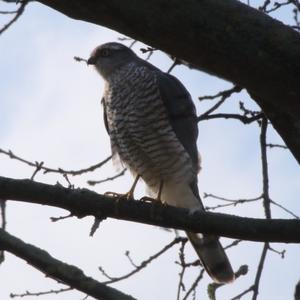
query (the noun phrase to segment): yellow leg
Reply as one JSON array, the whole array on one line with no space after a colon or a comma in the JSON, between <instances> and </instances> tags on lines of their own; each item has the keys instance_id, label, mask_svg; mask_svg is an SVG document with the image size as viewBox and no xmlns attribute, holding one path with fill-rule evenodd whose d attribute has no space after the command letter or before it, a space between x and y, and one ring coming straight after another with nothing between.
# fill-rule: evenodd
<instances>
[{"instance_id":1,"label":"yellow leg","mask_svg":"<svg viewBox=\"0 0 300 300\"><path fill-rule=\"evenodd\" d=\"M161 200L161 196L163 187L163 182L161 179L160 183L158 193L156 198L155 199L150 197L145 196L140 199L141 201L148 202L154 202L159 201L159 202L163 201Z\"/></svg>"},{"instance_id":2,"label":"yellow leg","mask_svg":"<svg viewBox=\"0 0 300 300\"><path fill-rule=\"evenodd\" d=\"M163 186L163 182L161 179L159 189L157 197L157 200L161 202L161 197Z\"/></svg>"},{"instance_id":3,"label":"yellow leg","mask_svg":"<svg viewBox=\"0 0 300 300\"><path fill-rule=\"evenodd\" d=\"M129 199L134 199L134 191L138 182L138 181L140 177L140 175L137 175L130 190L129 191L126 195L126 198Z\"/></svg>"},{"instance_id":4,"label":"yellow leg","mask_svg":"<svg viewBox=\"0 0 300 300\"><path fill-rule=\"evenodd\" d=\"M122 198L122 199L124 198L129 200L130 199L134 199L134 191L140 177L140 175L137 175L134 181L132 186L129 191L130 192L128 192L124 194L113 192L106 192L105 195L112 196L118 198Z\"/></svg>"}]
</instances>

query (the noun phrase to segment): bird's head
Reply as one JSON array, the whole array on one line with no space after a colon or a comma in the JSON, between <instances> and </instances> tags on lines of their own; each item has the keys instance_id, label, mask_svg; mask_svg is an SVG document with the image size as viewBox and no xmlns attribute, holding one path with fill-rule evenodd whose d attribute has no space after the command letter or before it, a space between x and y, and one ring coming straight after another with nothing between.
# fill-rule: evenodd
<instances>
[{"instance_id":1,"label":"bird's head","mask_svg":"<svg viewBox=\"0 0 300 300\"><path fill-rule=\"evenodd\" d=\"M136 58L136 54L129 48L122 44L114 42L109 42L111 43L106 43L99 46L95 48L92 52L90 57L87 62L90 65L94 65L96 69L105 80L115 71L125 65L129 63Z\"/></svg>"}]
</instances>

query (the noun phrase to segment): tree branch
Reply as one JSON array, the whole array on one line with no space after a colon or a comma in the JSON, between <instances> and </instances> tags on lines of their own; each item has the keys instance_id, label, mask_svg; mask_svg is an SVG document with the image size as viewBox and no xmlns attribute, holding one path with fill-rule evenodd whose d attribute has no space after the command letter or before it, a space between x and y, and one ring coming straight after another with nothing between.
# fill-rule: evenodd
<instances>
[{"instance_id":1,"label":"tree branch","mask_svg":"<svg viewBox=\"0 0 300 300\"><path fill-rule=\"evenodd\" d=\"M13 25L19 18L23 13L27 4L28 4L28 1L24 1L17 10L18 11L12 12L7 12L10 13L15 13L15 16L6 24L1 28L0 29L0 35Z\"/></svg>"},{"instance_id":2,"label":"tree branch","mask_svg":"<svg viewBox=\"0 0 300 300\"><path fill-rule=\"evenodd\" d=\"M7 251L26 261L31 265L53 279L58 280L64 283L97 299L106 300L134 300L134 298L115 289L98 282L92 278L85 275L79 268L62 262L54 258L45 251L38 248L32 245L25 243L21 240L0 229L0 249Z\"/></svg>"},{"instance_id":3,"label":"tree branch","mask_svg":"<svg viewBox=\"0 0 300 300\"><path fill-rule=\"evenodd\" d=\"M263 13L236 0L192 0L186 1L176 0L172 1L166 0L141 1L133 0L104 0L100 1L86 0L38 0L42 3L73 18L93 23L113 29L158 49L162 50L193 67L223 78L247 89L255 101L260 105L295 157L300 163L300 129L298 120L300 119L300 87L299 83L300 73L300 36L298 32Z\"/></svg>"},{"instance_id":4,"label":"tree branch","mask_svg":"<svg viewBox=\"0 0 300 300\"><path fill-rule=\"evenodd\" d=\"M58 168L56 169L44 166L44 162L32 162L21 157L15 154L10 150L7 151L0 148L0 154L2 154L7 155L10 159L14 159L27 165L36 168L36 172L40 171L38 170L43 170L44 174L49 173L56 173L75 176L80 175L81 175L88 172L92 172L99 168L100 168L109 161L110 161L112 157L111 155L106 158L102 161L96 164L83 169L77 170L66 170L62 168ZM33 175L32 178L34 177Z\"/></svg>"},{"instance_id":5,"label":"tree branch","mask_svg":"<svg viewBox=\"0 0 300 300\"><path fill-rule=\"evenodd\" d=\"M52 206L65 209L69 211L75 216L79 217L92 216L102 219L108 217L158 226L179 229L190 230L196 232L208 233L217 235L246 240L270 242L300 243L300 220L292 219L288 220L280 219L267 220L263 219L247 218L207 212L196 212L192 214L187 209L177 208L165 205L149 203L138 201L122 200L118 198L101 195L86 189L76 189L76 190L65 188L59 185L54 186L42 183L38 183L27 179L23 180L0 177L0 198Z\"/></svg>"}]
</instances>

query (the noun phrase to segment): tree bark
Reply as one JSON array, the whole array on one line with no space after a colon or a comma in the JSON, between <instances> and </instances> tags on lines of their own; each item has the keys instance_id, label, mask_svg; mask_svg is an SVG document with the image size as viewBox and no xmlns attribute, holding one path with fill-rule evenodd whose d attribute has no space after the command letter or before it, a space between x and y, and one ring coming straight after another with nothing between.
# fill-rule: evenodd
<instances>
[{"instance_id":1,"label":"tree bark","mask_svg":"<svg viewBox=\"0 0 300 300\"><path fill-rule=\"evenodd\" d=\"M177 0L155 0L149 1L127 0L103 0L99 1L87 0L37 0L40 2L75 19L83 20L113 29L168 53L187 62L193 67L218 76L246 88L255 101L259 104L285 142L296 159L300 164L300 35L289 27L254 9L235 0L189 0L185 1Z\"/></svg>"},{"instance_id":2,"label":"tree bark","mask_svg":"<svg viewBox=\"0 0 300 300\"><path fill-rule=\"evenodd\" d=\"M72 265L67 264L54 258L47 252L37 247L27 243L11 235L2 229L0 227L0 249L11 253L24 260L31 265L42 272L47 276L66 284L73 288L83 292L90 296L100 300L136 300L136 299L119 291L115 288L109 287L104 284L97 281L92 278L85 275L82 270Z\"/></svg>"},{"instance_id":3,"label":"tree bark","mask_svg":"<svg viewBox=\"0 0 300 300\"><path fill-rule=\"evenodd\" d=\"M216 213L204 212L195 212L192 215L188 209L177 208L161 204L147 203L140 201L121 200L117 198L98 194L86 189L69 189L58 185L54 186L36 182L29 180L18 180L2 177L0 177L0 198L33 203L52 206L65 209L71 212L71 214L78 217L93 216L99 219L103 219L107 217L153 225L164 227L211 234L246 240L269 242L300 243L300 219L294 219L287 220L279 219L262 219L246 218Z\"/></svg>"}]
</instances>

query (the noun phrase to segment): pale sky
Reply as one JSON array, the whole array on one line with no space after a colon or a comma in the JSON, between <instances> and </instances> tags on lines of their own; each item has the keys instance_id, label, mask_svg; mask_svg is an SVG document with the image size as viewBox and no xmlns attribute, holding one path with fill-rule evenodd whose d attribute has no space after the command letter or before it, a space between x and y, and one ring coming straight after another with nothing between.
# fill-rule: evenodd
<instances>
[{"instance_id":1,"label":"pale sky","mask_svg":"<svg viewBox=\"0 0 300 300\"><path fill-rule=\"evenodd\" d=\"M98 163L110 154L109 140L103 124L100 101L103 90L102 80L93 69L73 60L73 56L88 57L95 46L108 41L115 41L123 35L99 26L71 19L37 3L29 4L21 19L0 37L0 121L0 149L9 150L31 161L44 161L47 166L55 168L80 169ZM98 270L100 265L111 275L117 277L133 269L124 254L129 249L134 260L138 263L152 255L173 239L174 233L150 226L114 220L104 221L93 238L89 237L89 231L93 221L92 217L81 220L74 218L52 223L49 218L66 214L63 210L13 202L7 202L8 232L47 251L56 258L79 267L88 275L100 281L105 280ZM262 194L259 142L259 130L256 124L245 126L235 121L212 120L200 123L198 143L203 162L199 182L200 193L211 193L232 199L252 198ZM133 277L112 286L141 300L161 299L168 300L176 299L179 267L173 262L178 259L178 247L171 250L144 270ZM292 299L295 285L299 278L299 245L272 245L278 250L287 249L284 261L276 253L269 252L261 281L260 299ZM270 149L269 153L270 189L271 198L299 215L300 174L298 164L289 152L279 149ZM14 256L6 253L6 262L0 266L0 300L9 299L9 293L39 292L63 287ZM237 247L227 251L235 271L243 264L249 265L249 273L230 285L218 290L218 299L230 299L250 286L253 282L262 247L261 243L243 242ZM173 74L180 79L192 95L199 114L211 106L211 101L198 102L197 98L202 95L215 94L223 89L230 88L232 84L198 71L192 71L182 65L174 69ZM129 174L115 181L92 187L85 184L88 179L98 180L117 174L110 163L98 171L79 177L69 178L76 187L93 189L101 194L107 191L126 192L133 182ZM30 178L34 169L0 155L0 175L15 178ZM262 203L257 202L218 211L244 216L263 217ZM249 108L258 108L244 92L231 98L223 107L223 112L238 112L238 101L244 101ZM166 72L172 63L165 54L156 52L150 62ZM39 173L34 180L47 183L68 185L62 176ZM84 295L77 292L69 292L64 294L43 296L39 299L82 299ZM206 274L197 289L197 299L207 299L206 287L210 280ZM197 275L199 270L187 271L185 283L187 287ZM270 128L268 142L281 143L281 138ZM273 217L282 218L291 217L279 209L272 207ZM185 259L191 261L196 258L194 252L189 247ZM143 45L139 43L133 48L141 57L145 57L139 50ZM141 183L138 188L137 198L145 193ZM204 205L223 204L208 199ZM227 245L232 240L224 240L222 244ZM286 21L289 15L285 14L281 18ZM242 299L251 299L251 293ZM7 17L0 17L4 24Z\"/></svg>"}]
</instances>

